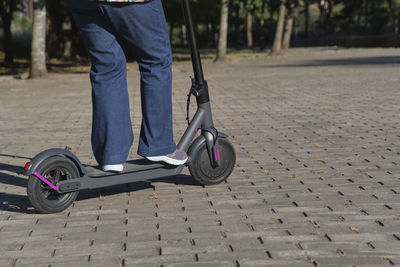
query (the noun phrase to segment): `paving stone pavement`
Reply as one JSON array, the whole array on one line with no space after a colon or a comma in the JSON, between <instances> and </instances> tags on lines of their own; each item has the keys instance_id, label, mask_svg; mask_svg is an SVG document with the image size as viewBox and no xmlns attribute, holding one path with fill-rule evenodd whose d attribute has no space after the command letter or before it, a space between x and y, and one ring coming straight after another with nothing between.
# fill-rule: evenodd
<instances>
[{"instance_id":1,"label":"paving stone pavement","mask_svg":"<svg viewBox=\"0 0 400 267\"><path fill-rule=\"evenodd\" d=\"M287 56L271 57L263 56L233 59L224 65L206 62L204 68L209 84L216 128L228 134L236 149L238 163L227 182L214 186L199 186L189 175L186 169L182 175L149 183L139 183L81 192L76 202L64 212L50 215L38 214L30 205L26 195L27 178L19 174L24 163L40 151L48 148L70 146L85 164L95 164L90 147L91 103L88 73L52 74L44 80L20 80L9 77L0 77L0 266L290 266L388 266L400 264L400 125L400 62L399 49L359 49L315 48L292 50ZM186 94L190 86L191 63L174 64L174 127L177 141L185 128ZM129 87L134 128L137 137L140 123L139 74L135 65L129 65ZM136 141L129 158L136 158Z\"/></svg>"}]
</instances>

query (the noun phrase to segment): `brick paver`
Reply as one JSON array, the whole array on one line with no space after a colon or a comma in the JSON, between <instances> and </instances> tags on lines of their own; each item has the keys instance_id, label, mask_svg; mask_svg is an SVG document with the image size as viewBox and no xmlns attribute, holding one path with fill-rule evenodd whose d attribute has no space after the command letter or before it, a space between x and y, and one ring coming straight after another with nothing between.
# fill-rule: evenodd
<instances>
[{"instance_id":1,"label":"brick paver","mask_svg":"<svg viewBox=\"0 0 400 267\"><path fill-rule=\"evenodd\" d=\"M219 185L203 187L196 184L186 169L182 175L149 183L139 183L81 192L76 202L65 212L49 215L37 214L29 204L26 194L27 179L18 173L28 159L46 148L70 146L84 163L94 164L89 138L91 121L90 88L87 73L55 74L44 80L20 80L9 77L0 78L0 266L284 266L388 266L400 264L400 168L400 131L399 49L323 49L296 49L286 56L233 59L225 65L206 63L204 67L209 84L216 128L230 135L237 152L237 166L228 181ZM185 128L186 94L190 83L191 63L180 63L174 66L174 126L177 141ZM134 130L137 137L140 123L139 78L137 69L132 64L129 71L129 84ZM136 158L136 141L129 158Z\"/></svg>"}]
</instances>

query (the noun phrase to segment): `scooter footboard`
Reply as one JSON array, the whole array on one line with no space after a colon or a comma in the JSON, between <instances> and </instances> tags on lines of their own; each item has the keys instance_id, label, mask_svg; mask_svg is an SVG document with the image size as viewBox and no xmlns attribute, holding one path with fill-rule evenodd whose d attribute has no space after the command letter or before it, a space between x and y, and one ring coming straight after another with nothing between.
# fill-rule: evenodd
<instances>
[{"instance_id":1,"label":"scooter footboard","mask_svg":"<svg viewBox=\"0 0 400 267\"><path fill-rule=\"evenodd\" d=\"M153 168L149 165L149 169L146 169L127 171L120 173L109 174L101 177L97 176L92 176L91 173L87 174L83 177L59 182L56 186L59 188L57 192L64 193L87 189L93 189L117 185L135 182L145 181L167 177L174 176L180 173L184 167L184 165L177 166L172 168L168 166L164 167Z\"/></svg>"}]
</instances>

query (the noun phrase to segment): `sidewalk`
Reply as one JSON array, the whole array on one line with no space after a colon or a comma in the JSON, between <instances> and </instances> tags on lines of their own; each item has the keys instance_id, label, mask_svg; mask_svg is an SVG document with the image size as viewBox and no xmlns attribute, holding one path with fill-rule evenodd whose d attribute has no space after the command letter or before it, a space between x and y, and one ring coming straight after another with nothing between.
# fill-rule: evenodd
<instances>
[{"instance_id":1,"label":"sidewalk","mask_svg":"<svg viewBox=\"0 0 400 267\"><path fill-rule=\"evenodd\" d=\"M228 134L236 149L237 165L227 182L219 185L203 187L195 183L186 169L182 175L149 183L139 183L82 192L73 205L63 213L47 215L37 214L30 205L26 195L27 178L18 173L30 157L47 148L69 146L84 164L95 164L90 145L91 109L88 73L52 74L44 80L20 80L0 76L0 266L233 266L388 266L400 264L400 92L399 88L400 62L399 49L318 49L295 49L287 56L235 59L224 65L208 63L203 67L209 84L215 125L219 130ZM185 129L186 95L190 85L191 63L174 64L174 130L177 142ZM135 137L139 135L140 124L139 73L135 67L129 66L129 86ZM129 158L136 158L136 139Z\"/></svg>"}]
</instances>

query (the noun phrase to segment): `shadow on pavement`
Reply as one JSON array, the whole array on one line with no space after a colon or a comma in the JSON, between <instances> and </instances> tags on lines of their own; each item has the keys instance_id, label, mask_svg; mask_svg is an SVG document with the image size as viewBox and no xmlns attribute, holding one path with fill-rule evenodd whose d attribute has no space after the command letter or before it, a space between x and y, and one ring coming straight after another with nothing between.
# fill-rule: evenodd
<instances>
[{"instance_id":1,"label":"shadow on pavement","mask_svg":"<svg viewBox=\"0 0 400 267\"><path fill-rule=\"evenodd\" d=\"M262 67L270 68L303 67L312 67L335 66L347 66L378 65L387 65L400 64L400 56L382 56L380 57L375 57L353 58L329 59L321 60L317 60L303 61L303 63L293 64L269 65L265 65Z\"/></svg>"},{"instance_id":2,"label":"shadow on pavement","mask_svg":"<svg viewBox=\"0 0 400 267\"><path fill-rule=\"evenodd\" d=\"M139 191L145 189L154 188L151 182L171 183L177 185L181 185L202 186L194 180L191 176L187 175L180 174L172 177L154 179L151 181L138 182L130 183L108 187L98 189L88 190L82 190L77 197L77 201L82 200L99 197L100 196L108 196L121 193Z\"/></svg>"},{"instance_id":3,"label":"shadow on pavement","mask_svg":"<svg viewBox=\"0 0 400 267\"><path fill-rule=\"evenodd\" d=\"M114 186L91 190L81 190L76 200L79 201L93 198L97 198L101 196L107 196L129 192L133 192L151 188L154 188L150 181L148 182L138 182L125 184ZM20 195L0 192L0 211L31 214L38 213L31 205L27 196L28 195ZM185 185L200 186L190 175L177 175L173 177L156 179L151 182L156 182L171 183L177 185ZM27 187L27 179L21 178L16 176L5 174L0 172L0 183L23 187ZM0 169L6 168L8 170L15 168L15 170L22 170L22 168L0 163Z\"/></svg>"},{"instance_id":4,"label":"shadow on pavement","mask_svg":"<svg viewBox=\"0 0 400 267\"><path fill-rule=\"evenodd\" d=\"M23 187L27 187L27 179L12 175L3 172L1 171L6 171L11 172L17 174L22 174L24 170L23 167L9 164L1 163L0 161L0 183ZM1 157L17 158L31 160L31 158L22 156L11 155L7 154L0 154Z\"/></svg>"},{"instance_id":5,"label":"shadow on pavement","mask_svg":"<svg viewBox=\"0 0 400 267\"><path fill-rule=\"evenodd\" d=\"M184 185L201 186L191 176L180 174L172 177L153 179L152 181L144 182L136 182L102 188L91 190L81 190L76 201L77 201L99 197L101 195L106 196L128 192L132 192L155 187L150 183L153 182L171 183L177 185ZM22 213L37 213L32 207L27 196L25 195L10 194L5 192L0 192L0 210L4 211ZM6 171L18 174L24 173L23 167L2 163L0 162L0 184L3 184L22 187L26 188L28 183L28 179L2 172L1 171ZM4 154L0 154L1 157L6 157L26 159L30 160L31 158L20 156Z\"/></svg>"},{"instance_id":6,"label":"shadow on pavement","mask_svg":"<svg viewBox=\"0 0 400 267\"><path fill-rule=\"evenodd\" d=\"M0 162L0 183L23 187L26 187L27 183L27 179L12 175L3 172L1 171L6 171L15 173L16 174L20 174L24 172L23 167L14 165L6 164Z\"/></svg>"},{"instance_id":7,"label":"shadow on pavement","mask_svg":"<svg viewBox=\"0 0 400 267\"><path fill-rule=\"evenodd\" d=\"M26 195L21 195L13 194L2 192L0 192L0 211L4 211L22 213L36 213L36 211L32 208ZM0 163L0 179L0 184L4 184L26 188L28 179L8 174L1 171L7 171L19 174L23 172L23 167L8 164ZM21 157L9 155L0 154L0 156L4 156L17 158L24 158L26 157Z\"/></svg>"},{"instance_id":8,"label":"shadow on pavement","mask_svg":"<svg viewBox=\"0 0 400 267\"><path fill-rule=\"evenodd\" d=\"M32 214L37 213L30 204L28 197L25 195L21 195L4 193L0 192L0 211L6 211L10 212L21 213Z\"/></svg>"},{"instance_id":9,"label":"shadow on pavement","mask_svg":"<svg viewBox=\"0 0 400 267\"><path fill-rule=\"evenodd\" d=\"M26 187L27 185L27 179L16 176L15 176L1 172L0 173L0 182L1 184L5 184L22 187ZM0 164L0 169L2 168L1 165L5 165L4 164Z\"/></svg>"},{"instance_id":10,"label":"shadow on pavement","mask_svg":"<svg viewBox=\"0 0 400 267\"><path fill-rule=\"evenodd\" d=\"M5 154L0 154L1 157L9 157L14 158L25 159L30 160L33 158L22 156L13 155Z\"/></svg>"}]
</instances>

